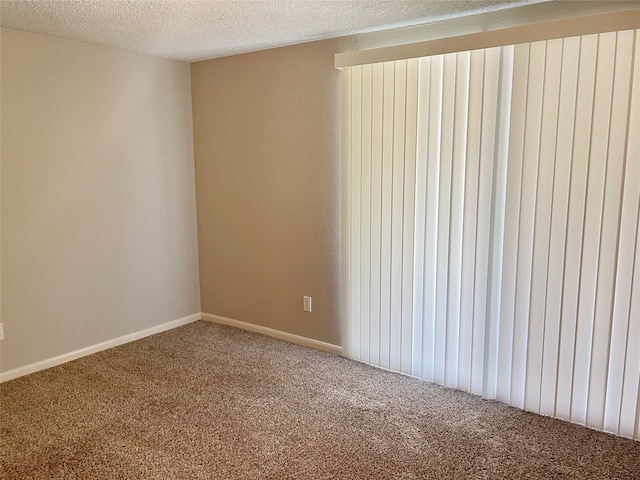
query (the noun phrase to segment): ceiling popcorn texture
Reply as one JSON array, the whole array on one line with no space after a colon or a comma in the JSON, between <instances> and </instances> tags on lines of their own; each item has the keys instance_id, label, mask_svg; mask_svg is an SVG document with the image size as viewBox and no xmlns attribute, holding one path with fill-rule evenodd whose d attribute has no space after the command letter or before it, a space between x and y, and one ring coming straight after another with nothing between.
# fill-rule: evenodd
<instances>
[{"instance_id":1,"label":"ceiling popcorn texture","mask_svg":"<svg viewBox=\"0 0 640 480\"><path fill-rule=\"evenodd\" d=\"M414 25L548 1L545 0L254 0L0 0L0 24L4 27L89 42L162 57L190 62L243 53L320 39Z\"/></svg>"}]
</instances>

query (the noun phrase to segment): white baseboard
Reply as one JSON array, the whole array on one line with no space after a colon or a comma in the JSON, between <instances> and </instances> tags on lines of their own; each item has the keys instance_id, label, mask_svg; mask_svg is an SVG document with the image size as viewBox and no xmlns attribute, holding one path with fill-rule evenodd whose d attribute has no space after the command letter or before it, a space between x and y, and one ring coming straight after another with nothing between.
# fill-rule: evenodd
<instances>
[{"instance_id":1,"label":"white baseboard","mask_svg":"<svg viewBox=\"0 0 640 480\"><path fill-rule=\"evenodd\" d=\"M0 373L0 383L49 368L95 353L156 334L200 320L204 320L220 324L227 325L254 332L334 354L341 355L342 348L335 345L277 330L232 319L215 315L203 313L198 313L110 340L74 351Z\"/></svg>"},{"instance_id":2,"label":"white baseboard","mask_svg":"<svg viewBox=\"0 0 640 480\"><path fill-rule=\"evenodd\" d=\"M42 370L49 368L95 353L156 334L188 324L197 321L201 319L201 314L197 313L185 317L139 331L71 352L37 362L0 373L0 383L7 381Z\"/></svg>"},{"instance_id":3,"label":"white baseboard","mask_svg":"<svg viewBox=\"0 0 640 480\"><path fill-rule=\"evenodd\" d=\"M219 324L231 326L272 337L282 340L319 350L338 355L342 354L342 348L339 346L297 335L245 322L221 316L205 313L201 313L201 319Z\"/></svg>"}]
</instances>

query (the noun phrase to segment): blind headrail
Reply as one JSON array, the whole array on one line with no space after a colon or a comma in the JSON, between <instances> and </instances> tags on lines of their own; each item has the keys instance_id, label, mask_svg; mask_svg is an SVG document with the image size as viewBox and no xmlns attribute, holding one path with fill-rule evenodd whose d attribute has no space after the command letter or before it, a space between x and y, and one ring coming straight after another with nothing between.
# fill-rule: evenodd
<instances>
[{"instance_id":1,"label":"blind headrail","mask_svg":"<svg viewBox=\"0 0 640 480\"><path fill-rule=\"evenodd\" d=\"M339 53L335 54L335 68L339 69L345 67L429 56L434 55L525 43L584 35L626 30L640 28L640 9L566 19L457 36L401 45L365 50Z\"/></svg>"}]
</instances>

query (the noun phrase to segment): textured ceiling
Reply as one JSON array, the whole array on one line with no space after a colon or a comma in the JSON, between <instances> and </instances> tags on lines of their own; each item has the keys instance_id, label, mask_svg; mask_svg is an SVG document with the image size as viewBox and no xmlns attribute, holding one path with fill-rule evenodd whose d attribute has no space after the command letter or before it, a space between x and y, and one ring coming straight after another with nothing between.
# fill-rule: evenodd
<instances>
[{"instance_id":1,"label":"textured ceiling","mask_svg":"<svg viewBox=\"0 0 640 480\"><path fill-rule=\"evenodd\" d=\"M51 35L116 47L132 51L186 61L196 61L314 40L418 24L547 1L541 0L235 0L0 0L0 23L4 27Z\"/></svg>"}]
</instances>

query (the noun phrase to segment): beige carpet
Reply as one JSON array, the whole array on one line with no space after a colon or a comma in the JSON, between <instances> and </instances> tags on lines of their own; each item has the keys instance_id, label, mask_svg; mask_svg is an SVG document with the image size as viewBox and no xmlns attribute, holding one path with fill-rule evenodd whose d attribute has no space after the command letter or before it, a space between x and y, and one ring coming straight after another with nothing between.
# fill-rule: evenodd
<instances>
[{"instance_id":1,"label":"beige carpet","mask_svg":"<svg viewBox=\"0 0 640 480\"><path fill-rule=\"evenodd\" d=\"M345 359L232 328L198 322L0 385L1 458L0 479L82 478L127 479L293 479L602 478L640 478L640 443L524 412L493 402L359 364Z\"/></svg>"}]
</instances>

